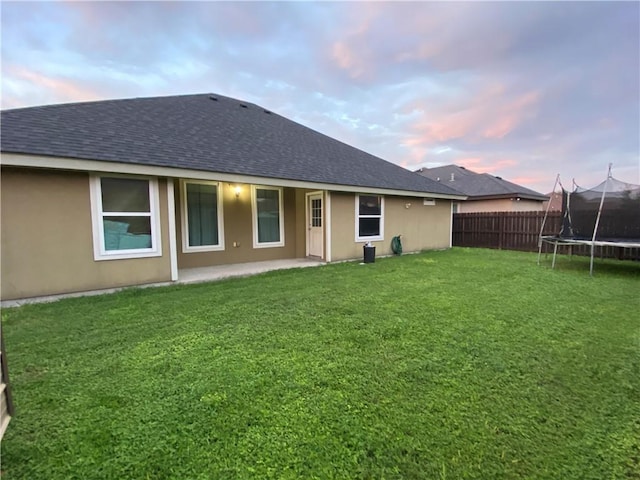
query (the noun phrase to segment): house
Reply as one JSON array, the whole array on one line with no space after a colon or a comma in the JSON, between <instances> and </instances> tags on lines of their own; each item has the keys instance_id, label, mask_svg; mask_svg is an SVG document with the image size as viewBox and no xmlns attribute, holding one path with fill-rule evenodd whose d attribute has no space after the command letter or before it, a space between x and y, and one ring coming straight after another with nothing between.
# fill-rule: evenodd
<instances>
[{"instance_id":1,"label":"house","mask_svg":"<svg viewBox=\"0 0 640 480\"><path fill-rule=\"evenodd\" d=\"M563 209L562 204L562 192L554 192L547 193L546 197L549 198L543 204L543 210L551 212L562 212Z\"/></svg>"},{"instance_id":2,"label":"house","mask_svg":"<svg viewBox=\"0 0 640 480\"><path fill-rule=\"evenodd\" d=\"M362 258L364 242L372 242L379 255L391 254L391 237L402 233L405 252L444 248L451 246L452 202L466 197L450 188L319 133L257 105L218 95L193 95L128 99L34 107L3 111L1 121L1 299L6 300L179 280L184 270L217 265L310 257L326 262Z\"/></svg>"},{"instance_id":3,"label":"house","mask_svg":"<svg viewBox=\"0 0 640 480\"><path fill-rule=\"evenodd\" d=\"M460 166L452 165L433 168L421 168L415 172L419 174L455 189L467 196L467 200L454 205L454 213L460 213L506 211L543 211L543 201L549 200L547 196L503 179L486 173L482 174L477 173Z\"/></svg>"}]
</instances>

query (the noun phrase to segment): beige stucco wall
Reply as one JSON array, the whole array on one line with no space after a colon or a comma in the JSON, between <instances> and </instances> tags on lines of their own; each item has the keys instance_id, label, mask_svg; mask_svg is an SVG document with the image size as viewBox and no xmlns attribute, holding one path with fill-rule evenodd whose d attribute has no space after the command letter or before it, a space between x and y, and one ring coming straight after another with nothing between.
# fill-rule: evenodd
<instances>
[{"instance_id":1,"label":"beige stucco wall","mask_svg":"<svg viewBox=\"0 0 640 480\"><path fill-rule=\"evenodd\" d=\"M542 211L543 202L538 201L521 199L522 200L500 199L496 199L492 200L470 200L458 202L458 213L488 212L505 211L517 212L520 211Z\"/></svg>"},{"instance_id":2,"label":"beige stucco wall","mask_svg":"<svg viewBox=\"0 0 640 480\"><path fill-rule=\"evenodd\" d=\"M170 280L170 262L168 252L168 228L166 182L159 180L163 257L120 260L95 261L93 255L92 228L88 173L61 172L42 170L10 168L3 167L0 210L1 220L1 296L3 300L142 284Z\"/></svg>"},{"instance_id":3,"label":"beige stucco wall","mask_svg":"<svg viewBox=\"0 0 640 480\"><path fill-rule=\"evenodd\" d=\"M251 186L246 184L240 185L241 190L240 195L236 198L234 190L235 184L222 183L223 189L223 209L225 249L220 251L183 253L182 227L182 184L176 179L175 184L177 245L179 269L192 268L226 264L273 260L305 257L305 251L305 202L304 190L289 188L283 188L284 226L285 245L281 247L253 248L253 225L251 199Z\"/></svg>"},{"instance_id":4,"label":"beige stucco wall","mask_svg":"<svg viewBox=\"0 0 640 480\"><path fill-rule=\"evenodd\" d=\"M450 244L451 212L451 202L447 200L435 200L436 204L432 206L424 206L422 198L385 196L384 215L384 240L372 242L376 247L376 256L392 254L391 245L392 238L397 235L402 235L403 252L412 252L430 249L448 248ZM331 226L332 261L362 258L364 242L355 242L355 194L350 194L331 192Z\"/></svg>"}]
</instances>

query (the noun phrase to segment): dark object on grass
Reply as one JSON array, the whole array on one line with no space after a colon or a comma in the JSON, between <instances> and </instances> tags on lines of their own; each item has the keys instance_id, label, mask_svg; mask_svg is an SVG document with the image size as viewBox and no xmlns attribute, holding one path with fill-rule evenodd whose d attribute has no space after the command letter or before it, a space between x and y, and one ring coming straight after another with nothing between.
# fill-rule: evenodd
<instances>
[{"instance_id":1,"label":"dark object on grass","mask_svg":"<svg viewBox=\"0 0 640 480\"><path fill-rule=\"evenodd\" d=\"M370 245L372 244L367 244L363 246L364 262L365 263L374 263L375 261L375 248L377 247Z\"/></svg>"}]
</instances>

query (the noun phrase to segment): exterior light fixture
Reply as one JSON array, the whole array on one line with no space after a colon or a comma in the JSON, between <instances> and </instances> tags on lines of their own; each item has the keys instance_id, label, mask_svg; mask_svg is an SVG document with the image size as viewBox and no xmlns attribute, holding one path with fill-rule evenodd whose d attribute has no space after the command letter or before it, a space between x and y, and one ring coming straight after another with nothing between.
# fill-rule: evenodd
<instances>
[{"instance_id":1,"label":"exterior light fixture","mask_svg":"<svg viewBox=\"0 0 640 480\"><path fill-rule=\"evenodd\" d=\"M234 188L235 197L238 198L239 198L241 191L241 187L237 185Z\"/></svg>"}]
</instances>

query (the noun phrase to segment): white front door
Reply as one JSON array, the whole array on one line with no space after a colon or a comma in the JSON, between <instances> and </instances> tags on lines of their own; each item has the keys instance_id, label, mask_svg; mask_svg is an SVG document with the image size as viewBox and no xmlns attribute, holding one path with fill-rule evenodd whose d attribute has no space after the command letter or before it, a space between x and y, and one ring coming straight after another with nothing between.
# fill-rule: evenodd
<instances>
[{"instance_id":1,"label":"white front door","mask_svg":"<svg viewBox=\"0 0 640 480\"><path fill-rule=\"evenodd\" d=\"M307 210L308 231L307 232L308 254L310 256L323 257L323 220L322 193L308 195Z\"/></svg>"}]
</instances>

